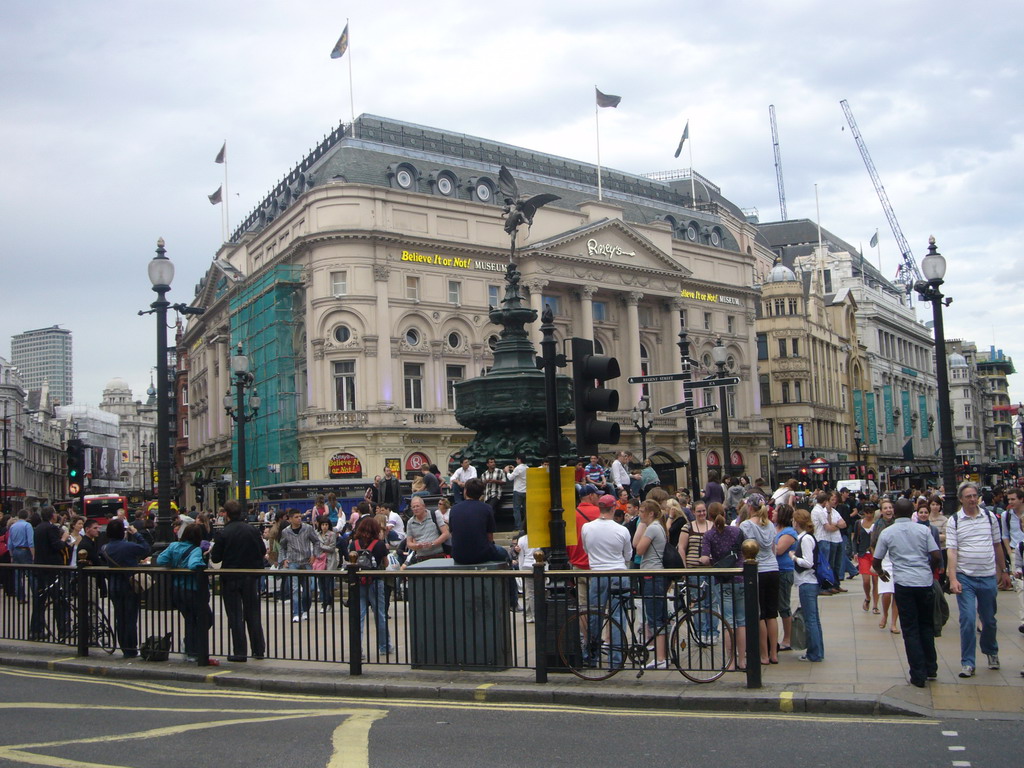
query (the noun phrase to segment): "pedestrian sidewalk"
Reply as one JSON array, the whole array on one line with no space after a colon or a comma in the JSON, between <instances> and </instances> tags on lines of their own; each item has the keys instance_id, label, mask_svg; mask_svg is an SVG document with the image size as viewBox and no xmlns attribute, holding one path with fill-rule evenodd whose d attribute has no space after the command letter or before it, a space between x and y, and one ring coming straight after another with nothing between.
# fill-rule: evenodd
<instances>
[{"instance_id":1,"label":"pedestrian sidewalk","mask_svg":"<svg viewBox=\"0 0 1024 768\"><path fill-rule=\"evenodd\" d=\"M76 658L66 648L9 641L0 642L0 664L111 677L170 680L245 689L364 698L514 702L623 708L651 708L697 711L761 711L871 715L959 716L1024 719L1024 635L1018 632L1017 598L1014 593L999 592L999 642L1002 670L992 671L982 665L973 679L957 678L960 667L958 620L955 598L949 597L951 617L938 641L939 679L921 690L909 684L902 636L878 627L880 616L863 611L859 580L844 582L851 592L818 599L823 622L826 661L814 664L799 661L799 651L780 653L780 663L763 668L763 688L750 691L742 673L728 673L717 682L701 686L687 682L675 671L648 671L638 680L634 672L624 671L606 682L584 682L569 674L551 673L547 684L535 684L533 672L521 669L498 672L444 672L365 664L362 677L350 677L347 665L266 660L235 664L222 659L219 667L198 667L173 659L162 664L122 659L94 651L87 659Z\"/></svg>"}]
</instances>

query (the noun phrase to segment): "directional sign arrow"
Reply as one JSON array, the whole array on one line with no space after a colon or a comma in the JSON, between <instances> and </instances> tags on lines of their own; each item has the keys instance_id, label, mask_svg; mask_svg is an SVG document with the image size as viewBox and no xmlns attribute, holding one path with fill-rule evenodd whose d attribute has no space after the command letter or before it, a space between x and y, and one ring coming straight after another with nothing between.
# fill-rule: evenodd
<instances>
[{"instance_id":1,"label":"directional sign arrow","mask_svg":"<svg viewBox=\"0 0 1024 768\"><path fill-rule=\"evenodd\" d=\"M687 409L684 413L684 416L688 418L694 416L716 412L718 409L718 405L712 404L704 407Z\"/></svg>"},{"instance_id":2,"label":"directional sign arrow","mask_svg":"<svg viewBox=\"0 0 1024 768\"><path fill-rule=\"evenodd\" d=\"M669 406L663 407L659 410L661 414L666 414L692 407L694 403L693 399L689 399Z\"/></svg>"},{"instance_id":3,"label":"directional sign arrow","mask_svg":"<svg viewBox=\"0 0 1024 768\"><path fill-rule=\"evenodd\" d=\"M684 382L684 391L688 390L709 388L734 385L740 382L739 377L727 377L723 378L717 378L698 381Z\"/></svg>"},{"instance_id":4,"label":"directional sign arrow","mask_svg":"<svg viewBox=\"0 0 1024 768\"><path fill-rule=\"evenodd\" d=\"M683 380L690 377L691 373L675 373L671 374L635 376L627 378L628 383L634 384L641 383L651 383Z\"/></svg>"}]
</instances>

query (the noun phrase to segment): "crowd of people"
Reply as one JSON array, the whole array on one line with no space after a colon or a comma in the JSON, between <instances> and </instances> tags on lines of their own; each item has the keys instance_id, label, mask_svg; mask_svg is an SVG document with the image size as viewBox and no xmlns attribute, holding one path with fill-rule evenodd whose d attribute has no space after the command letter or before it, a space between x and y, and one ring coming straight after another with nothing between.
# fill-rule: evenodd
<instances>
[{"instance_id":1,"label":"crowd of people","mask_svg":"<svg viewBox=\"0 0 1024 768\"><path fill-rule=\"evenodd\" d=\"M723 640L732 670L746 668L746 603L757 602L759 661L769 666L793 648L794 615L798 606L806 646L799 659L816 664L827 657L818 600L854 589L848 581L859 582L862 612L876 616L879 628L904 637L912 684L922 686L937 673L934 642L950 612L947 595L954 595L959 609L962 678L976 675L978 644L990 670L1000 668L995 611L997 589L1016 589L1019 600L1019 629L1024 634L1024 590L1022 586L1024 491L1016 487L986 493L968 481L957 488L958 511L948 518L935 488L888 496L827 489L808 494L792 479L769 494L763 479L728 478L721 483L713 470L699 497L664 491L649 461L640 469L625 450L606 465L597 455L577 464L576 544L566 548L572 569L582 571L638 570L643 574L627 583L642 607L645 628L654 639L652 669L668 666L665 632L670 601L688 588L710 583L713 588L695 591L703 605L723 615L729 624ZM331 494L316 497L312 507L262 515L255 526L250 511L234 500L225 504L216 523L208 512L177 515L174 524L175 541L152 559L155 564L195 573L176 576L171 596L185 623L184 652L189 661L203 656L212 618L208 580L198 575L213 563L224 569L336 571L352 555L363 570L400 570L420 561L451 557L463 564L496 561L531 570L537 552L526 529L526 459L518 456L514 464L500 468L492 457L479 472L466 460L447 478L431 466L412 482L412 495L404 498L399 481L388 467L367 486L364 499L352 507ZM153 518L139 510L131 520L123 510L106 525L49 508L0 518L0 563L132 567L151 560ZM298 578L222 574L222 598L230 635L230 662L265 657L266 643L260 617L260 596L278 597L289 606L293 623L306 622L316 599L321 613L330 612L342 597L336 577ZM111 578L103 584L112 604L118 644L126 657L138 655L139 596L126 577ZM358 597L362 623L372 611L379 654L395 653L388 623L396 580L361 576ZM31 603L30 637L42 637L41 593L24 572L3 568L1 588L19 603ZM758 591L747 595L740 576L701 576L701 567L737 565L745 539L757 542ZM495 544L496 517L509 484L516 532L508 549ZM613 578L579 578L581 599L594 607L608 604ZM521 595L526 622L534 621L533 581L523 578ZM682 567L694 572L678 580L657 572ZM521 592L513 587L511 598L517 609Z\"/></svg>"}]
</instances>

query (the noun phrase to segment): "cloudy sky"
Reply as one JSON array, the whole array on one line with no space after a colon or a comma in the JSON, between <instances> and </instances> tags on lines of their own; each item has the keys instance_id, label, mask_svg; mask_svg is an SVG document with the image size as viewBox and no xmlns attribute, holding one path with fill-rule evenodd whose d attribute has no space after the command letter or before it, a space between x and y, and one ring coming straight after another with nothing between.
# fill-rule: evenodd
<instances>
[{"instance_id":1,"label":"cloudy sky","mask_svg":"<svg viewBox=\"0 0 1024 768\"><path fill-rule=\"evenodd\" d=\"M686 167L688 157L671 157L688 118L696 168L741 207L759 209L763 221L779 215L767 106L776 105L790 218L815 216L814 184L818 184L822 224L856 246L880 229L883 272L894 276L899 253L838 101L848 99L913 252L920 261L932 233L948 260L946 334L1001 348L1024 368L1024 335L1019 331L1024 271L1021 180L1024 176L1024 97L1019 50L1024 24L1019 2L993 0L977 6L945 0L836 3L801 1L696 3L689 0L466 2L393 0L382 4L251 0L93 0L8 0L0 5L0 142L3 148L0 355L8 356L10 334L58 323L74 332L76 402L98 404L105 381L122 376L142 398L154 359L154 319L136 315L154 299L145 271L160 236L178 268L170 300L188 302L221 240L220 210L206 200L223 180L213 156L227 139L233 226L337 122L350 116L347 62L328 55L350 15L355 110L462 132L585 161L595 161L593 86L623 97L619 109L601 111L602 158L606 166L637 173ZM1024 374L1010 379L1013 401L1024 399Z\"/></svg>"}]
</instances>

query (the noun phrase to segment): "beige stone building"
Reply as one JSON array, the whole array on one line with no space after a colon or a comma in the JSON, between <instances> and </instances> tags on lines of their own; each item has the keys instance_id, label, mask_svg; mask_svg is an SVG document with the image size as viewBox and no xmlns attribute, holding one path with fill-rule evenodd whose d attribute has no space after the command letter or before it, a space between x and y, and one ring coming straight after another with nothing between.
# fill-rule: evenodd
<instances>
[{"instance_id":1,"label":"beige stone building","mask_svg":"<svg viewBox=\"0 0 1024 768\"><path fill-rule=\"evenodd\" d=\"M627 376L680 371L678 333L685 327L693 344L691 355L709 365L711 348L719 336L729 350L730 370L742 379L730 398L733 459L751 476L767 472L767 430L758 413L754 321L758 300L754 276L772 256L738 208L702 179L697 201L689 199L691 184L603 171L603 199L598 200L593 166L465 136L363 115L354 140L345 126L332 134L277 187L219 251L194 299L207 313L191 320L181 339L178 358L187 366L188 450L184 458L185 484L196 471L209 480L231 472L232 425L221 404L230 379L230 355L239 341L249 359L263 407L247 429L248 474L253 486L373 476L389 461L403 474L429 462L444 468L450 455L473 436L455 421L455 383L488 372L499 327L489 323L487 312L501 300L509 254L497 184L499 166L508 165L525 193L553 192L562 199L541 209L525 239L521 232L517 260L533 308L552 307L560 341L577 335L594 340L598 350L619 358L622 444L639 452L639 439L628 412L645 391L626 382ZM669 483L687 451L684 420L677 414L656 417L647 452L660 458ZM720 420L717 415L699 420L701 463L717 450L721 462ZM654 411L683 399L681 384L652 384L649 391Z\"/></svg>"}]
</instances>

